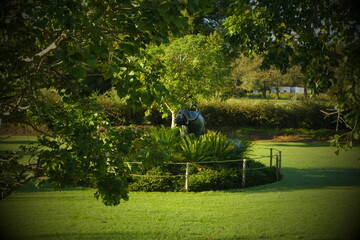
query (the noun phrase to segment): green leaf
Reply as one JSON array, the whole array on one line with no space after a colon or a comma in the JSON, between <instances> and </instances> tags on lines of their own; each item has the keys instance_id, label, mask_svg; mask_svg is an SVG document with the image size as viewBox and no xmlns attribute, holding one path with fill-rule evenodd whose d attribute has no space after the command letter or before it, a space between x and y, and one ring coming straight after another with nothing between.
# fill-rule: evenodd
<instances>
[{"instance_id":1,"label":"green leaf","mask_svg":"<svg viewBox=\"0 0 360 240\"><path fill-rule=\"evenodd\" d=\"M95 67L97 64L97 60L95 56L91 55L88 56L86 61L89 66L91 67Z\"/></svg>"}]
</instances>

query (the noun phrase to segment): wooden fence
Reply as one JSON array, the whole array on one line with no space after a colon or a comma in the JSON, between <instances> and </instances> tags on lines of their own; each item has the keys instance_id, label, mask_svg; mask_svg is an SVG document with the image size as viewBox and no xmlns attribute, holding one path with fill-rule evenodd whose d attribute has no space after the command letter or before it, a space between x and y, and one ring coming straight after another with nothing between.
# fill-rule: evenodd
<instances>
[{"instance_id":1,"label":"wooden fence","mask_svg":"<svg viewBox=\"0 0 360 240\"><path fill-rule=\"evenodd\" d=\"M170 175L171 176L165 175L148 175L130 174L131 176L144 177L158 177L162 178L177 177L185 177L185 189L187 193L189 190L189 175L190 177L189 169L192 164L210 164L221 163L238 162L242 163L242 188L246 188L246 172L249 171L275 167L276 171L276 180L279 181L281 174L282 153L280 150L273 148L262 148L265 149L269 149L269 155L263 156L258 156L254 155L254 157L246 159L238 159L219 161L212 161L190 162L178 162L166 163L164 164L180 165L184 165L186 166L184 174ZM269 161L269 166L262 167L258 168L246 168L246 162L250 160L256 160L268 157ZM125 162L131 164L142 164L142 162ZM275 166L274 164L275 161Z\"/></svg>"}]
</instances>

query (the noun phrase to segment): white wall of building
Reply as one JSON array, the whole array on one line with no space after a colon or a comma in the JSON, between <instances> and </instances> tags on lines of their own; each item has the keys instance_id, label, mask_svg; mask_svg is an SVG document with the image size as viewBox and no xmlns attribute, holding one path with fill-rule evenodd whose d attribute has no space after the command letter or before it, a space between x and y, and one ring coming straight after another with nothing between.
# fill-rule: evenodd
<instances>
[{"instance_id":1,"label":"white wall of building","mask_svg":"<svg viewBox=\"0 0 360 240\"><path fill-rule=\"evenodd\" d=\"M302 87L279 87L279 92L282 93L290 92L291 93L295 93L304 94L304 88ZM275 87L271 87L271 93L275 93L276 91Z\"/></svg>"}]
</instances>

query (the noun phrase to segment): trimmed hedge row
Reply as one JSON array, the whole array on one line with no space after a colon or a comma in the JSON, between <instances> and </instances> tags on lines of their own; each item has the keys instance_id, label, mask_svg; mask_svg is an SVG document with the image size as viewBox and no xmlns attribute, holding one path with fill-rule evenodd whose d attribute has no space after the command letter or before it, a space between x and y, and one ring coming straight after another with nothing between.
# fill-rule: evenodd
<instances>
[{"instance_id":1,"label":"trimmed hedge row","mask_svg":"<svg viewBox=\"0 0 360 240\"><path fill-rule=\"evenodd\" d=\"M326 103L307 101L291 101L287 104L275 104L271 102L259 102L253 103L250 101L246 101L238 103L234 102L212 102L200 104L201 111L206 121L207 127L214 128L221 126L254 127L268 127L295 128L318 129L334 129L335 116L327 118L321 111L325 111L330 108ZM134 109L121 103L111 103L102 101L100 103L104 108L110 120L113 125L148 124L152 124L157 125L161 124L170 125L170 118L163 119L160 112L156 110L152 110L150 115L145 117L146 108Z\"/></svg>"},{"instance_id":2,"label":"trimmed hedge row","mask_svg":"<svg viewBox=\"0 0 360 240\"><path fill-rule=\"evenodd\" d=\"M202 105L202 114L204 115L208 127L225 126L239 126L262 127L300 128L315 129L319 129L334 128L334 118L328 118L324 119L324 115L321 110L326 111L329 107L327 104L323 103L308 101L296 101L285 104L275 104L271 102L252 103L248 102L242 103L231 103L225 102L207 103Z\"/></svg>"}]
</instances>

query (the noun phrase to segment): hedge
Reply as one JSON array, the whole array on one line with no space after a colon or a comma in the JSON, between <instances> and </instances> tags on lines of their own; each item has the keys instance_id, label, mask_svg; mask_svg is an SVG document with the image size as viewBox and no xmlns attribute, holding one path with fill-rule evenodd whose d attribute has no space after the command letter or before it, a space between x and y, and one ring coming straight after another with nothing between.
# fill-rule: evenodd
<instances>
[{"instance_id":1,"label":"hedge","mask_svg":"<svg viewBox=\"0 0 360 240\"><path fill-rule=\"evenodd\" d=\"M288 104L275 104L271 102L257 102L253 103L249 100L240 102L226 102L218 101L198 104L204 117L208 128L217 128L218 126L255 127L266 127L270 128L274 127L285 128L325 129L334 129L335 125L336 115L325 119L325 115L320 111L327 111L329 106L326 102L302 101L289 101ZM148 124L158 125L163 124L170 125L170 118L163 119L160 112L155 109L151 110L151 114L145 118L146 107L136 110L122 103L111 103L100 102L113 125ZM346 126L340 126L341 129Z\"/></svg>"},{"instance_id":2,"label":"hedge","mask_svg":"<svg viewBox=\"0 0 360 240\"><path fill-rule=\"evenodd\" d=\"M321 110L326 111L329 107L327 104L319 102L307 101L298 101L290 102L287 104L275 104L271 102L261 102L253 103L249 102L239 103L219 102L202 104L202 111L208 127L225 126L262 127L300 128L319 129L334 128L334 118L330 118L324 119L324 115Z\"/></svg>"}]
</instances>

